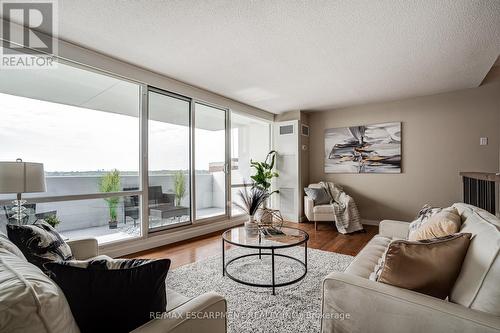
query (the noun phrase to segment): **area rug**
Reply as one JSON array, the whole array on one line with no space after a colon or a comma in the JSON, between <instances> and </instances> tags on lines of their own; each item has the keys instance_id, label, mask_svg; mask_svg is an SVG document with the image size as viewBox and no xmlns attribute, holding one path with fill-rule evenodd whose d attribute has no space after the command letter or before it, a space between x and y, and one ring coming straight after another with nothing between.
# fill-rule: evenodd
<instances>
[{"instance_id":1,"label":"area rug","mask_svg":"<svg viewBox=\"0 0 500 333\"><path fill-rule=\"evenodd\" d=\"M352 260L352 256L344 255L312 249L308 249L308 270L304 279L297 283L292 285L276 288L276 295L272 295L271 288L260 288L243 285L236 282L227 277L222 277L222 261L221 256L214 257L178 268L169 272L167 279L168 287L188 297L194 297L209 291L214 291L222 295L227 299L228 307L228 331L233 333L256 332L319 332L320 328L321 302L321 287L323 278L331 272L343 272ZM270 283L271 279L270 262L270 256L264 256L262 260L257 257L250 257L237 261L227 269L235 277L256 283ZM280 282L301 276L303 267L294 261L286 258L276 257L275 261L276 269L276 281ZM276 251L281 253L304 259L304 248L300 247ZM242 254L257 251L237 248L226 252L226 260Z\"/></svg>"}]
</instances>

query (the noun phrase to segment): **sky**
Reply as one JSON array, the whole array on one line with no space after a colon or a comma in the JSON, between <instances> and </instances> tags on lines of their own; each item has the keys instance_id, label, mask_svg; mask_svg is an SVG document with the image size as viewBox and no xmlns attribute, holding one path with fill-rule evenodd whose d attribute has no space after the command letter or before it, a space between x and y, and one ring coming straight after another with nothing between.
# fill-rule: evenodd
<instances>
[{"instance_id":1,"label":"sky","mask_svg":"<svg viewBox=\"0 0 500 333\"><path fill-rule=\"evenodd\" d=\"M89 171L118 169L124 171L139 171L139 119L134 117L21 97L0 93L0 161L14 161L17 157L27 161L43 163L46 172L63 171ZM149 170L172 170L188 168L188 138L189 132L187 127L150 120ZM224 160L224 131L213 131L196 129L196 170L207 170L209 162L219 162Z\"/></svg>"}]
</instances>

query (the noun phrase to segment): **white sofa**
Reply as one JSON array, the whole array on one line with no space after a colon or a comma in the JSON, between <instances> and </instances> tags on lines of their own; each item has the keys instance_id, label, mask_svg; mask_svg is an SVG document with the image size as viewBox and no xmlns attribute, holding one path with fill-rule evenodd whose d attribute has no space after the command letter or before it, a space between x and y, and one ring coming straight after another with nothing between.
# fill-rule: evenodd
<instances>
[{"instance_id":1,"label":"white sofa","mask_svg":"<svg viewBox=\"0 0 500 333\"><path fill-rule=\"evenodd\" d=\"M314 222L315 230L317 230L317 222L323 221L327 221L331 222L335 221L333 209L331 204L315 205L314 201L306 195L304 198L304 212L308 220ZM311 184L307 187L312 188L321 188L321 185L317 184Z\"/></svg>"},{"instance_id":2,"label":"white sofa","mask_svg":"<svg viewBox=\"0 0 500 333\"><path fill-rule=\"evenodd\" d=\"M498 257L500 246L500 219L482 209L469 205L459 203L454 204L462 218L461 232L473 233L473 237L457 280L452 290L450 300L446 301L412 291L373 281L368 279L378 260L383 254L391 240L407 238L409 222L385 220L381 222L379 232L356 257L344 273L332 273L323 280L322 310L324 314L321 325L322 332L370 332L377 333L400 332L458 332L477 333L500 332L500 261ZM343 320L339 319L339 314L344 314Z\"/></svg>"},{"instance_id":3,"label":"white sofa","mask_svg":"<svg viewBox=\"0 0 500 333\"><path fill-rule=\"evenodd\" d=\"M79 331L66 299L60 288L37 267L27 262L15 245L4 238L0 238L0 332L39 333L70 333ZM177 333L198 332L226 332L226 319L224 315L219 316L215 314L225 314L227 310L226 300L220 295L213 293L207 293L191 299L183 296L171 290L167 290L167 307L164 314L146 323L132 332L139 333L160 333L173 332ZM76 259L88 259L98 255L98 248L96 239L85 239L68 242Z\"/></svg>"}]
</instances>

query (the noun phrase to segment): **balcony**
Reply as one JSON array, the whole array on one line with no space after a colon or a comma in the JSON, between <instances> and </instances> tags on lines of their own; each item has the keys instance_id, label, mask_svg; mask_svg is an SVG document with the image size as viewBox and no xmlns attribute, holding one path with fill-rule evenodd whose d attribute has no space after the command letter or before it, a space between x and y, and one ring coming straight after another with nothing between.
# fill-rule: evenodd
<instances>
[{"instance_id":1,"label":"balcony","mask_svg":"<svg viewBox=\"0 0 500 333\"><path fill-rule=\"evenodd\" d=\"M98 185L102 175L55 176L51 175L46 177L47 185L47 192L27 197L29 212L29 222L33 222L38 218L42 218L46 214L55 214L60 221L56 228L65 238L72 239L87 237L96 237L100 244L133 238L141 235L141 225L139 213L139 207L135 207L136 214L130 214L126 207L130 208L131 196L120 197L116 210L118 224L116 229L110 229L109 222L109 208L107 202L103 199L94 199L48 202L30 204L30 198L60 196L87 193L99 193ZM168 214L161 214L161 210L154 202L150 202L150 208L149 225L150 229L187 224L190 220L189 184L186 184L186 195L178 202L174 202L175 196L173 192L175 175L171 173L150 175L149 180L151 187L161 187L160 191L171 199L169 203L163 203L169 205ZM225 208L225 197L219 193L224 193L224 173L218 171L210 173L201 172L197 174L197 216L209 217L224 214ZM121 188L137 188L138 177L134 175L120 175ZM4 207L0 206L0 224L3 232L7 221ZM6 196L2 195L0 199L5 200Z\"/></svg>"}]
</instances>

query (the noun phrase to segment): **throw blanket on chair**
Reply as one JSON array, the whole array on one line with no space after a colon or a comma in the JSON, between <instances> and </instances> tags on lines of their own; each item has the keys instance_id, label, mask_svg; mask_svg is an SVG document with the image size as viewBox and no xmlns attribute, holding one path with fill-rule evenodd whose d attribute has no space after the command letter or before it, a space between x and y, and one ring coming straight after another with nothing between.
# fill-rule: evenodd
<instances>
[{"instance_id":1,"label":"throw blanket on chair","mask_svg":"<svg viewBox=\"0 0 500 333\"><path fill-rule=\"evenodd\" d=\"M353 198L348 195L344 192L342 187L331 182L320 182L319 184L325 189L332 199L330 203L333 208L336 226L339 232L343 234L350 233L360 230L363 230L358 210Z\"/></svg>"}]
</instances>

